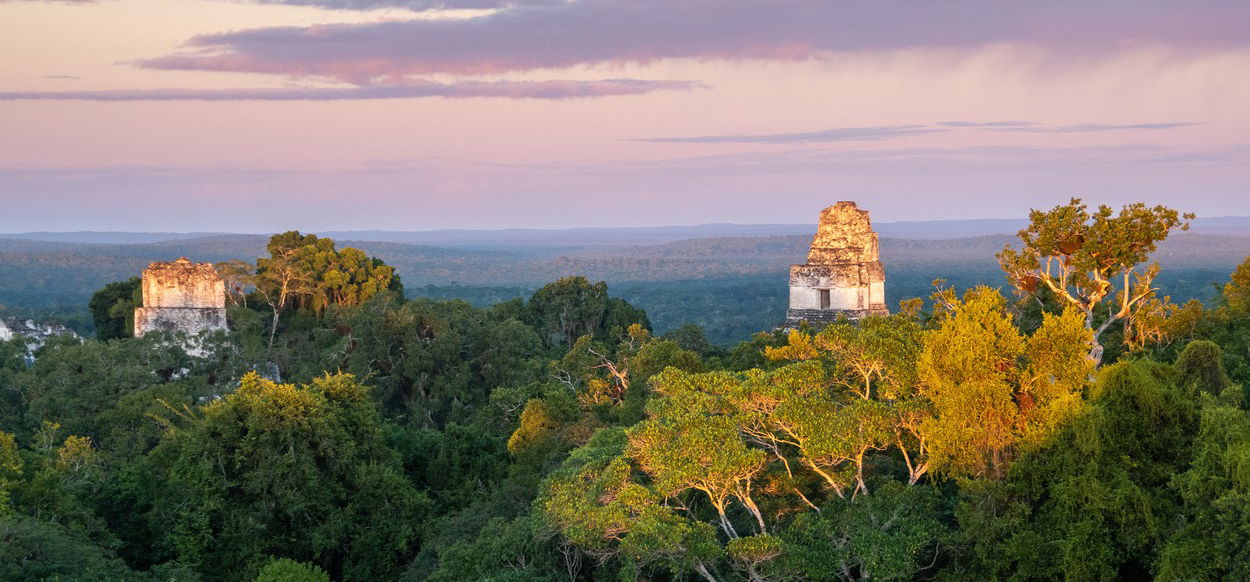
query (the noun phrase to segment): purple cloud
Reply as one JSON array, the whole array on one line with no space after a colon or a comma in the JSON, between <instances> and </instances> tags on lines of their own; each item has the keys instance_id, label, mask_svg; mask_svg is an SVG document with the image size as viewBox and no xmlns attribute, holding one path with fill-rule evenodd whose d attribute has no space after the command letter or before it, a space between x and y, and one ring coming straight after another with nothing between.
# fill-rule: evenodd
<instances>
[{"instance_id":1,"label":"purple cloud","mask_svg":"<svg viewBox=\"0 0 1250 582\"><path fill-rule=\"evenodd\" d=\"M141 89L78 91L18 91L0 92L0 101L27 100L144 101L316 101L402 99L432 97L455 98L474 98L546 99L552 100L641 94L659 90L688 90L702 85L685 81L621 79L608 79L595 81L576 81L554 80L530 82L526 81L467 81L452 83L416 82L403 85L375 85L345 88L268 88L234 89Z\"/></svg>"},{"instance_id":2,"label":"purple cloud","mask_svg":"<svg viewBox=\"0 0 1250 582\"><path fill-rule=\"evenodd\" d=\"M1250 43L1250 4L1241 0L1195 0L1183 3L1161 0L1133 2L1059 0L1052 2L1003 2L999 0L964 0L916 3L809 0L583 0L574 2L524 3L468 20L421 20L263 28L199 36L188 41L186 51L144 61L140 65L155 69L236 71L330 78L353 81L440 73L480 74L609 63L645 63L667 58L744 59L807 59L824 52L917 47L958 47L1000 42L1041 43L1069 51L1098 50L1125 44L1175 44L1181 46L1244 46ZM387 0L288 0L294 3L337 7L382 5ZM496 0L471 0L447 5L497 4ZM420 7L434 4L415 0L406 4Z\"/></svg>"},{"instance_id":3,"label":"purple cloud","mask_svg":"<svg viewBox=\"0 0 1250 582\"><path fill-rule=\"evenodd\" d=\"M938 123L939 126L954 128L999 128L1016 129L1026 127L1038 126L1039 124L1035 122L1021 121L996 121L984 122L962 121L947 121Z\"/></svg>"},{"instance_id":4,"label":"purple cloud","mask_svg":"<svg viewBox=\"0 0 1250 582\"><path fill-rule=\"evenodd\" d=\"M658 137L641 139L637 141L659 143L740 143L763 144L783 144L878 140L947 131L943 129L921 125L900 125L898 126L852 127L805 132L750 135L739 134L685 137Z\"/></svg>"},{"instance_id":5,"label":"purple cloud","mask_svg":"<svg viewBox=\"0 0 1250 582\"><path fill-rule=\"evenodd\" d=\"M1204 122L1174 122L1123 124L1087 124L1054 126L1028 121L946 121L930 125L908 125L836 128L816 131L768 134L740 134L641 138L635 141L658 143L729 143L752 144L793 144L893 139L918 135L963 130L985 130L1003 132L1049 133L1080 133L1125 130L1137 130L1160 131L1202 125Z\"/></svg>"},{"instance_id":6,"label":"purple cloud","mask_svg":"<svg viewBox=\"0 0 1250 582\"><path fill-rule=\"evenodd\" d=\"M1165 122L1161 123L1113 124L1082 124L1058 126L1039 126L1035 125L1009 128L994 127L988 128L995 131L1012 131L1046 133L1084 133L1127 130L1141 130L1156 131L1203 125L1203 122Z\"/></svg>"}]
</instances>

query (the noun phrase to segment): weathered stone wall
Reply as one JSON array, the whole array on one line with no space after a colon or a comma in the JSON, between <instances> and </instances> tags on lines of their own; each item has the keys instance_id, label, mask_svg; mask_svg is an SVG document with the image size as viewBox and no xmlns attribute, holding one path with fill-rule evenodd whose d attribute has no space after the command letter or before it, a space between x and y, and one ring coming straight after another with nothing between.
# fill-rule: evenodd
<instances>
[{"instance_id":1,"label":"weathered stone wall","mask_svg":"<svg viewBox=\"0 0 1250 582\"><path fill-rule=\"evenodd\" d=\"M194 264L184 257L172 262L154 262L143 272L142 287L144 307L155 308L171 307L176 308L225 308L225 292L224 283L211 264L207 263Z\"/></svg>"},{"instance_id":2,"label":"weathered stone wall","mask_svg":"<svg viewBox=\"0 0 1250 582\"><path fill-rule=\"evenodd\" d=\"M136 336L141 336L145 333L153 331L180 332L191 335L204 331L227 329L225 308L176 308L158 307L156 308L136 308L135 313Z\"/></svg>"},{"instance_id":3,"label":"weathered stone wall","mask_svg":"<svg viewBox=\"0 0 1250 582\"><path fill-rule=\"evenodd\" d=\"M884 289L885 273L879 258L879 243L877 234L872 230L868 212L859 209L855 203L843 201L823 210L820 215L820 222L811 246L806 264L792 266L790 273L790 308L787 314L787 325L797 325L800 321L819 322L833 321L839 314L854 318L888 313L885 303Z\"/></svg>"},{"instance_id":4,"label":"weathered stone wall","mask_svg":"<svg viewBox=\"0 0 1250 582\"><path fill-rule=\"evenodd\" d=\"M225 307L225 290L223 281L210 263L195 264L184 257L172 262L153 262L143 273L142 284L143 306L135 310L134 334L137 338L151 331L177 332L193 335L208 331L227 329Z\"/></svg>"},{"instance_id":5,"label":"weathered stone wall","mask_svg":"<svg viewBox=\"0 0 1250 582\"><path fill-rule=\"evenodd\" d=\"M878 236L872 229L868 211L858 209L856 202L842 201L823 210L820 214L818 228L810 248L807 263L813 265L822 265L877 262L879 258L879 247Z\"/></svg>"}]
</instances>

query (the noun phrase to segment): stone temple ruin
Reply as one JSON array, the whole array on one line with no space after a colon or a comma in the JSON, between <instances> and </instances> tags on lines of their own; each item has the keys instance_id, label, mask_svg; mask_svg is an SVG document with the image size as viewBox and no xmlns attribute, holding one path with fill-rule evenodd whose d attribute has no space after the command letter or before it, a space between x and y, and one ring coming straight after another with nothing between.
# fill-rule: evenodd
<instances>
[{"instance_id":1,"label":"stone temple ruin","mask_svg":"<svg viewBox=\"0 0 1250 582\"><path fill-rule=\"evenodd\" d=\"M142 292L143 306L134 311L134 335L138 338L151 331L179 332L192 335L207 331L227 330L224 282L210 263L192 263L188 258L183 257L171 262L153 262L142 272Z\"/></svg>"},{"instance_id":2,"label":"stone temple ruin","mask_svg":"<svg viewBox=\"0 0 1250 582\"><path fill-rule=\"evenodd\" d=\"M806 264L792 265L790 271L790 298L785 327L796 327L800 322L823 323L835 321L840 315L855 319L876 314L888 314L884 291L884 270L879 258L878 236L872 229L868 211L860 210L855 202L842 201L821 211L818 230L813 239Z\"/></svg>"}]
</instances>

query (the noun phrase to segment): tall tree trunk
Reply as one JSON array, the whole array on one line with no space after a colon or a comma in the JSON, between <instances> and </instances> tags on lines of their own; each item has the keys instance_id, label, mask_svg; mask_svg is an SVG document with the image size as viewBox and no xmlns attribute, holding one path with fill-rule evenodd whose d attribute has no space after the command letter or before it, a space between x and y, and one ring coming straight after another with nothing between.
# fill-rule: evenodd
<instances>
[{"instance_id":1,"label":"tall tree trunk","mask_svg":"<svg viewBox=\"0 0 1250 582\"><path fill-rule=\"evenodd\" d=\"M271 303L270 304L273 312L273 316L271 324L271 329L269 335L267 350L268 352L272 352L272 348L279 319L279 311L278 307Z\"/></svg>"},{"instance_id":2,"label":"tall tree trunk","mask_svg":"<svg viewBox=\"0 0 1250 582\"><path fill-rule=\"evenodd\" d=\"M715 505L718 512L720 523L727 536L731 539L736 539L740 537L734 529L727 517L723 503Z\"/></svg>"},{"instance_id":3,"label":"tall tree trunk","mask_svg":"<svg viewBox=\"0 0 1250 582\"><path fill-rule=\"evenodd\" d=\"M695 564L695 569L703 578L709 582L718 582L716 579L707 568L705 564L698 560Z\"/></svg>"},{"instance_id":4,"label":"tall tree trunk","mask_svg":"<svg viewBox=\"0 0 1250 582\"><path fill-rule=\"evenodd\" d=\"M751 514L756 518L760 534L767 533L765 524L761 512L749 494L740 494L740 498Z\"/></svg>"},{"instance_id":5,"label":"tall tree trunk","mask_svg":"<svg viewBox=\"0 0 1250 582\"><path fill-rule=\"evenodd\" d=\"M856 488L852 495L852 500L861 491L867 496L869 493L865 483L863 474L864 452L861 451L855 458L856 468Z\"/></svg>"},{"instance_id":6,"label":"tall tree trunk","mask_svg":"<svg viewBox=\"0 0 1250 582\"><path fill-rule=\"evenodd\" d=\"M927 463L922 461L918 458L914 465L899 434L897 444L904 458L909 474L908 486L915 485L921 476L927 472Z\"/></svg>"},{"instance_id":7,"label":"tall tree trunk","mask_svg":"<svg viewBox=\"0 0 1250 582\"><path fill-rule=\"evenodd\" d=\"M840 498L845 498L842 485L837 482L832 476L818 467L815 463L809 461L804 463L815 472L821 476Z\"/></svg>"}]
</instances>

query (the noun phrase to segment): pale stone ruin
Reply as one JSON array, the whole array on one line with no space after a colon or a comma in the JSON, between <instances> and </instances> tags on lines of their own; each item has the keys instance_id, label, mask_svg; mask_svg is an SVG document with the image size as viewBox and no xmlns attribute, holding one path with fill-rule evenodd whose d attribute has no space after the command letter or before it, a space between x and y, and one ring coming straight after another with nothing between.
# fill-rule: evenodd
<instances>
[{"instance_id":1,"label":"pale stone ruin","mask_svg":"<svg viewBox=\"0 0 1250 582\"><path fill-rule=\"evenodd\" d=\"M868 211L860 210L854 201L840 201L822 211L817 232L812 242L806 264L792 265L790 271L790 298L785 327L796 327L800 322L823 323L835 321L840 315L855 319L877 314L888 314L884 291L884 270L879 258L878 236L872 229Z\"/></svg>"},{"instance_id":2,"label":"pale stone ruin","mask_svg":"<svg viewBox=\"0 0 1250 582\"><path fill-rule=\"evenodd\" d=\"M183 257L171 262L153 262L142 272L142 291L143 307L135 309L134 326L134 337L141 337L146 333L154 331L178 332L194 335L207 331L227 330L224 282L210 263L192 263L188 258Z\"/></svg>"}]
</instances>

